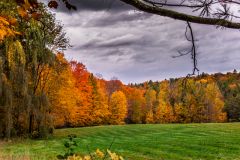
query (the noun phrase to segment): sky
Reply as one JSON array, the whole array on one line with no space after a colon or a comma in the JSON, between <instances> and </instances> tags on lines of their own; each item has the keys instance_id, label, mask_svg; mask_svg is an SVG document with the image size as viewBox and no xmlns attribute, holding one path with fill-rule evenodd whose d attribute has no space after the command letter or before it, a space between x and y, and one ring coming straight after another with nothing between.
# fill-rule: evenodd
<instances>
[{"instance_id":1,"label":"sky","mask_svg":"<svg viewBox=\"0 0 240 160\"><path fill-rule=\"evenodd\" d=\"M184 35L186 26L186 22L171 19L138 11L131 7L116 0L114 1L105 0L101 1L97 0L82 0L75 3L78 9L77 11L69 11L61 5L58 10L53 11L56 15L57 20L61 21L73 47L64 52L68 60L76 60L85 64L88 70L95 74L100 73L106 80L116 77L126 83L137 83L149 80L153 81L185 76L192 72L192 61L190 55L177 58L172 57L178 55L178 51L188 49L191 45L186 39ZM192 24L196 40L197 50L198 67L201 72L210 73L231 71L240 69L240 31L231 29L216 29L216 27L196 24Z\"/></svg>"}]
</instances>

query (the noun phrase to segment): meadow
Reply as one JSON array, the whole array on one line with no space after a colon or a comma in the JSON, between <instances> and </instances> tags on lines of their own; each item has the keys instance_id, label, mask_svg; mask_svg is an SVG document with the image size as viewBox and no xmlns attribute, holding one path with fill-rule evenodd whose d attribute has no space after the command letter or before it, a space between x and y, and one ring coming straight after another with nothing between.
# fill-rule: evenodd
<instances>
[{"instance_id":1,"label":"meadow","mask_svg":"<svg viewBox=\"0 0 240 160\"><path fill-rule=\"evenodd\" d=\"M130 125L108 126L102 126L78 128L56 129L53 136L43 140L19 139L15 139L10 142L0 142L0 159L42 159L56 159L56 155L63 154L65 149L63 144L68 134L77 134L77 141L79 146L75 151L86 154L93 152L98 148L104 150L111 147L111 150L121 155L126 159L133 160L189 160L193 159L210 160L218 159L235 160L240 159L240 123L209 123L207 124L162 124Z\"/></svg>"}]
</instances>

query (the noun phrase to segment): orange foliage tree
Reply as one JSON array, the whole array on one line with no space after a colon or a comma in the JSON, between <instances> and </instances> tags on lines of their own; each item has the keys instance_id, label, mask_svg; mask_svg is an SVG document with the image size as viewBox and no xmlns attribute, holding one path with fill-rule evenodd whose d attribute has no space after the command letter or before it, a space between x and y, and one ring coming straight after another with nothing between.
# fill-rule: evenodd
<instances>
[{"instance_id":1,"label":"orange foliage tree","mask_svg":"<svg viewBox=\"0 0 240 160\"><path fill-rule=\"evenodd\" d=\"M85 66L81 63L79 63L75 61L71 61L70 63L71 69L75 83L75 86L78 97L76 101L76 105L72 107L70 114L70 122L71 126L87 126L92 121L92 117L90 116L91 112L92 96L92 87L89 83L89 78L90 74L87 70Z\"/></svg>"}]
</instances>

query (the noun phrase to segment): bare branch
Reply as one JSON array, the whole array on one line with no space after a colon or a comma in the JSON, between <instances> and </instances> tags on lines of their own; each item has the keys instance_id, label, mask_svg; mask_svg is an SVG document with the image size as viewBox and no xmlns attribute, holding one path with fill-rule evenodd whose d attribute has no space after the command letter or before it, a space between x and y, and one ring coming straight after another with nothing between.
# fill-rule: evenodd
<instances>
[{"instance_id":1,"label":"bare branch","mask_svg":"<svg viewBox=\"0 0 240 160\"><path fill-rule=\"evenodd\" d=\"M179 55L173 56L171 57L175 58L180 57L191 54L191 58L193 62L193 69L192 73L187 75L187 77L189 77L196 74L196 72L199 72L199 69L197 67L197 57L196 46L194 36L193 30L191 25L188 21L187 24L185 32L185 36L188 41L191 42L192 45L190 49L188 50L186 50L178 51ZM190 35L190 37L188 37L188 32Z\"/></svg>"},{"instance_id":2,"label":"bare branch","mask_svg":"<svg viewBox=\"0 0 240 160\"><path fill-rule=\"evenodd\" d=\"M195 75L196 70L198 73L199 71L199 69L197 67L197 59L196 54L197 56L195 41L193 32L191 24L187 21L187 24L190 31L191 38L192 42L191 40L192 44L192 50L191 54L193 62L193 70L192 75Z\"/></svg>"}]
</instances>

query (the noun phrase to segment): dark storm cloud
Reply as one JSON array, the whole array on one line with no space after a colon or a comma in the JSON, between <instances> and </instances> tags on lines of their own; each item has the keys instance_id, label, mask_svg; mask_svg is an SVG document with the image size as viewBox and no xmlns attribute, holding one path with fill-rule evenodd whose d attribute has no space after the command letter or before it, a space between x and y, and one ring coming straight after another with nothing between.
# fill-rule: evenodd
<instances>
[{"instance_id":1,"label":"dark storm cloud","mask_svg":"<svg viewBox=\"0 0 240 160\"><path fill-rule=\"evenodd\" d=\"M73 6L77 7L77 12L86 11L100 11L104 10L109 11L113 11L117 12L130 9L131 7L125 4L118 0L69 0L70 4L75 5ZM58 12L63 12L70 13L68 9L65 7L64 3L60 2L59 5ZM43 0L41 1L45 1L47 0Z\"/></svg>"}]
</instances>

